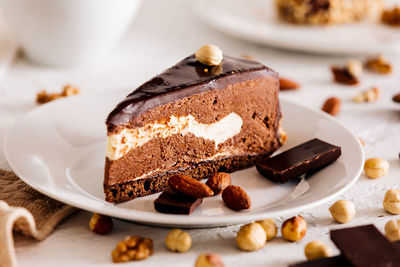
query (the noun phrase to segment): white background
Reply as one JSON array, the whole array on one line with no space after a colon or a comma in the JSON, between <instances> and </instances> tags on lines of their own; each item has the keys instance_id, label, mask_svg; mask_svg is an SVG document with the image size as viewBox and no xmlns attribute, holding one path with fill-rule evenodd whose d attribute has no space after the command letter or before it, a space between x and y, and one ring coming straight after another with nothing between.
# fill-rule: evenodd
<instances>
[{"instance_id":1,"label":"white background","mask_svg":"<svg viewBox=\"0 0 400 267\"><path fill-rule=\"evenodd\" d=\"M343 100L342 110L338 118L364 140L366 157L383 157L389 161L391 169L386 177L375 180L368 180L363 173L356 185L342 197L355 203L357 210L356 218L346 226L373 223L382 230L386 221L400 217L390 215L384 211L381 204L386 190L400 187L400 104L392 103L391 96L400 92L400 65L395 64L395 71L390 77L365 73L360 85L354 88L333 84L329 68L331 64L343 64L348 58L320 56L275 50L234 39L212 29L196 18L189 1L162 1L146 0L124 39L110 56L95 66L79 69L67 69L39 66L23 58L18 58L0 83L0 142L4 137L7 130L17 118L35 107L36 93L43 89L56 92L68 83L78 86L84 92L133 88L190 54L203 44L213 43L219 46L224 53L232 55L251 54L260 61L286 76L298 80L302 86L301 90L294 92L283 92L290 98L308 106L320 108L326 98L335 95ZM87 228L91 213L81 211L65 220L48 239L40 243L17 235L16 248L20 266L111 266L110 254L116 243L127 235L134 234L150 237L154 240L155 248L154 255L142 262L130 263L129 266L193 266L198 254L208 252L220 253L226 266L282 266L305 259L303 250L306 243L313 240L322 240L334 248L329 239L329 229L344 227L331 219L328 209L329 203L302 213L310 225L306 237L299 243L284 242L280 236L258 252L246 253L237 250L234 238L239 226L211 229L189 230L193 240L193 247L188 253L180 254L171 253L164 247L164 241L169 229L151 227L118 220L114 220L114 231L106 236L96 235ZM382 90L379 102L367 104L354 104L350 99L359 92L376 85ZM9 168L1 151L0 156L0 167ZM399 56L386 55L393 62L399 61ZM279 226L285 218L276 218Z\"/></svg>"}]
</instances>

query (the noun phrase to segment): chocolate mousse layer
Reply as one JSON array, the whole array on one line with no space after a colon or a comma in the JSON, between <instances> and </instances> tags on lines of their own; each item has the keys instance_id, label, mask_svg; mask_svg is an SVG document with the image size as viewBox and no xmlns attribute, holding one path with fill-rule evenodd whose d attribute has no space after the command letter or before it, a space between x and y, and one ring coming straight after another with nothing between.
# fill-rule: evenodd
<instances>
[{"instance_id":1,"label":"chocolate mousse layer","mask_svg":"<svg viewBox=\"0 0 400 267\"><path fill-rule=\"evenodd\" d=\"M278 96L279 86L277 73L257 62L244 59L238 59L225 56L221 65L212 67L199 63L194 56L190 56L138 88L116 107L107 118L108 135L109 141L105 169L104 189L107 201L116 203L158 192L166 188L168 177L177 174L186 174L198 179L206 178L218 171L230 172L252 166L258 161L267 157L279 147L279 133L280 113Z\"/></svg>"}]
</instances>

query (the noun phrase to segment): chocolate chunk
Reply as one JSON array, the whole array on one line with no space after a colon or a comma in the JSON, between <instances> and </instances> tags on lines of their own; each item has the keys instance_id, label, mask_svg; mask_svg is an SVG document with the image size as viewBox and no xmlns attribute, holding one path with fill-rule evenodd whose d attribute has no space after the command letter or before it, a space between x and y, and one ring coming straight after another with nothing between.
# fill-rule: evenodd
<instances>
[{"instance_id":1,"label":"chocolate chunk","mask_svg":"<svg viewBox=\"0 0 400 267\"><path fill-rule=\"evenodd\" d=\"M344 267L352 267L353 265L347 260L345 256L341 255L336 256L327 258L323 258L307 261L302 262L290 265L288 266L291 267L318 267L322 266L327 267L339 267L337 266ZM393 243L399 250L400 248L400 241L396 241Z\"/></svg>"},{"instance_id":2,"label":"chocolate chunk","mask_svg":"<svg viewBox=\"0 0 400 267\"><path fill-rule=\"evenodd\" d=\"M357 267L380 266L400 266L400 250L398 246L392 243L373 225L362 226L336 230L331 230L330 235L332 240L338 248L350 263Z\"/></svg>"},{"instance_id":3,"label":"chocolate chunk","mask_svg":"<svg viewBox=\"0 0 400 267\"><path fill-rule=\"evenodd\" d=\"M169 188L162 193L161 193L159 197L155 200L154 205L155 209L161 213L176 214L191 214L194 210L196 208L202 203L202 198L195 198L174 192Z\"/></svg>"},{"instance_id":4,"label":"chocolate chunk","mask_svg":"<svg viewBox=\"0 0 400 267\"><path fill-rule=\"evenodd\" d=\"M289 180L300 176L310 171L319 169L333 162L341 156L341 148L317 139L313 139L309 141L297 146L257 164L257 170L264 176L269 179L283 183L287 182Z\"/></svg>"},{"instance_id":5,"label":"chocolate chunk","mask_svg":"<svg viewBox=\"0 0 400 267\"><path fill-rule=\"evenodd\" d=\"M327 258L323 258L307 261L302 262L290 265L288 266L291 267L322 267L320 266L329 267L339 267L337 266L344 267L352 267L353 265L347 261L347 260L343 255L340 255L336 256Z\"/></svg>"}]
</instances>

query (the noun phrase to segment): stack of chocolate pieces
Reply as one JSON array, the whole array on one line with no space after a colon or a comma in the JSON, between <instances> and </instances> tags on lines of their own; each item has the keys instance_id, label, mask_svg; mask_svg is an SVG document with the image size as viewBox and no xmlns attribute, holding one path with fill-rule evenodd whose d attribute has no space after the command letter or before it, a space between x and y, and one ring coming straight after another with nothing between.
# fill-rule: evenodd
<instances>
[{"instance_id":1,"label":"stack of chocolate pieces","mask_svg":"<svg viewBox=\"0 0 400 267\"><path fill-rule=\"evenodd\" d=\"M348 266L361 267L384 266L391 267L400 266L400 241L391 242L373 225L365 225L356 227L336 230L332 230L330 233L331 239L342 253L341 255L328 258L323 258L290 265L290 267L295 267L332 266L337 266L344 267Z\"/></svg>"}]
</instances>

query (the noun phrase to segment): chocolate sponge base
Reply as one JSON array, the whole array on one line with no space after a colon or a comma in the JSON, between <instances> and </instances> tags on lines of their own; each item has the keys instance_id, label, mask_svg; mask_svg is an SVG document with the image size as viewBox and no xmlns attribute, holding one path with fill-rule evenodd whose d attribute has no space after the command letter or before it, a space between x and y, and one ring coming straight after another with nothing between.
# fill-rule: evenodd
<instances>
[{"instance_id":1,"label":"chocolate sponge base","mask_svg":"<svg viewBox=\"0 0 400 267\"><path fill-rule=\"evenodd\" d=\"M192 166L185 169L170 171L141 179L135 180L120 184L116 184L111 186L104 185L104 190L106 197L106 201L114 203L118 203L130 200L135 198L152 194L165 190L168 186L168 178L177 174L182 174L190 176L198 180L200 180L208 177L219 171L226 172L233 172L242 169L248 168L255 165L258 162L269 157L270 153L267 154L252 156L239 156L229 157L211 161L206 161L191 165Z\"/></svg>"}]
</instances>

